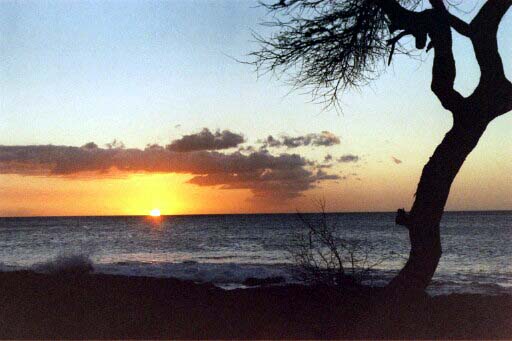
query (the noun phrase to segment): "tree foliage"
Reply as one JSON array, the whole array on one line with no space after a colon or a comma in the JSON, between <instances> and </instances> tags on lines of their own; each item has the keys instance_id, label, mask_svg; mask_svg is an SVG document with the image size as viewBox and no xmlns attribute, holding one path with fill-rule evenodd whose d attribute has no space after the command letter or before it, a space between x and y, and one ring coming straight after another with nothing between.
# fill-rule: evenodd
<instances>
[{"instance_id":1,"label":"tree foliage","mask_svg":"<svg viewBox=\"0 0 512 341\"><path fill-rule=\"evenodd\" d=\"M379 75L394 52L410 53L401 44L395 49L397 41L393 41L393 33L395 29L382 8L372 0L347 0L343 1L327 0L286 0L271 4L263 4L273 15L273 20L263 24L274 28L274 33L268 38L256 34L256 38L260 43L261 49L252 53L256 67L260 72L288 73L295 87L310 87L316 99L320 99L328 104L336 104L339 93L348 88L365 85ZM411 10L418 7L422 0L408 0L401 3Z\"/></svg>"}]
</instances>

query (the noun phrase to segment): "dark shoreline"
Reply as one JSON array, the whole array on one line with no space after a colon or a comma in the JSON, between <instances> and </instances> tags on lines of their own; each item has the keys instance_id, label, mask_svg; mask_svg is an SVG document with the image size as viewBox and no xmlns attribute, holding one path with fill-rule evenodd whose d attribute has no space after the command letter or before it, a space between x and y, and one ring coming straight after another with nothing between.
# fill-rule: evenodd
<instances>
[{"instance_id":1,"label":"dark shoreline","mask_svg":"<svg viewBox=\"0 0 512 341\"><path fill-rule=\"evenodd\" d=\"M198 284L188 281L142 277L129 277L97 274L81 276L65 275L46 275L25 271L0 273L0 338L60 339L67 338L121 339L190 338L230 339L237 338L267 339L286 338L300 339L323 338L417 338L512 339L512 295L491 296L464 294L417 298L405 301L384 299L381 290L368 288L341 292L331 289L293 285L224 291L210 284Z\"/></svg>"}]
</instances>

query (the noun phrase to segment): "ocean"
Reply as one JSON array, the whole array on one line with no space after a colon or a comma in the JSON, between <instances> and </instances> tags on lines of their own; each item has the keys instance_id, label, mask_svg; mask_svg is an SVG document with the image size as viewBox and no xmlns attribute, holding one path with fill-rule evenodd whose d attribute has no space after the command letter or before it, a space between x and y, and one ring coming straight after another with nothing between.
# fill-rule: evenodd
<instances>
[{"instance_id":1,"label":"ocean","mask_svg":"<svg viewBox=\"0 0 512 341\"><path fill-rule=\"evenodd\" d=\"M100 273L160 277L174 277L202 282L211 282L223 288L243 288L248 277L261 278L281 276L288 282L297 282L295 263L290 252L292 241L308 230L296 214L257 214L243 215L164 216L157 218L137 216L0 218L0 271L27 269L43 271L56 259L76 256L89 257L94 264L94 271ZM441 225L443 253L437 272L428 290L432 294L463 293L512 294L512 211L488 212L445 212ZM367 257L374 266L366 279L375 285L384 285L405 263L409 250L408 231L394 224L394 213L333 213L327 215L328 224L336 224L336 232L350 245L363 245ZM321 215L308 213L307 219L318 220Z\"/></svg>"}]
</instances>

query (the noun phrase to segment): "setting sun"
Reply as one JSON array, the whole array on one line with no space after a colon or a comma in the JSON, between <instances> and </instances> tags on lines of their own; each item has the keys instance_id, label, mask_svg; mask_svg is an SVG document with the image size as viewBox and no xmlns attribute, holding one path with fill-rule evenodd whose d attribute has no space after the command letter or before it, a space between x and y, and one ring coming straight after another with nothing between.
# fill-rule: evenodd
<instances>
[{"instance_id":1,"label":"setting sun","mask_svg":"<svg viewBox=\"0 0 512 341\"><path fill-rule=\"evenodd\" d=\"M155 208L156 209L152 209L150 212L150 216L155 217L159 217L161 215L160 210Z\"/></svg>"}]
</instances>

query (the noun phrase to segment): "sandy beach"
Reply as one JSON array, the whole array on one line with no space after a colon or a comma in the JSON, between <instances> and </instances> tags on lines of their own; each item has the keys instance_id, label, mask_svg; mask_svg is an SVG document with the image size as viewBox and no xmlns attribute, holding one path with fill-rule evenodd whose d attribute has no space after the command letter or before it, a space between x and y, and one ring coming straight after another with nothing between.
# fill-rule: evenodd
<instances>
[{"instance_id":1,"label":"sandy beach","mask_svg":"<svg viewBox=\"0 0 512 341\"><path fill-rule=\"evenodd\" d=\"M188 281L142 277L128 277L96 274L79 276L46 275L25 271L0 273L0 338L119 339L135 338L140 339L170 338L191 339L242 339L398 338L512 339L512 296L492 296L463 294L420 298L403 301L385 299L379 289L339 290L294 285L266 287L226 291L209 284L197 284Z\"/></svg>"}]
</instances>

